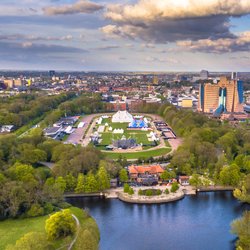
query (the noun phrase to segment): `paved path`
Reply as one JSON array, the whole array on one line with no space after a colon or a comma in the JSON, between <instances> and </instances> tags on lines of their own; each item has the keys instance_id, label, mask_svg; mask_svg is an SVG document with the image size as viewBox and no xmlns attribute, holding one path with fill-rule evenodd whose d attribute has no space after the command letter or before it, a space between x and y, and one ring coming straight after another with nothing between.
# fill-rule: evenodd
<instances>
[{"instance_id":1,"label":"paved path","mask_svg":"<svg viewBox=\"0 0 250 250\"><path fill-rule=\"evenodd\" d=\"M77 226L77 230L76 235L72 242L70 244L68 248L68 250L71 250L76 241L77 240L80 229L80 223L77 217L73 214L72 215L72 216L76 222Z\"/></svg>"}]
</instances>

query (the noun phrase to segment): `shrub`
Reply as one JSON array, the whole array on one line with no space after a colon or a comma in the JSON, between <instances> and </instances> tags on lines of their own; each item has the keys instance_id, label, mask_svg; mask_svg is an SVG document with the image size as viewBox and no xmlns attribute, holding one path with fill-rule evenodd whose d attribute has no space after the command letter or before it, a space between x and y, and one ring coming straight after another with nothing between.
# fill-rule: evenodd
<instances>
[{"instance_id":1,"label":"shrub","mask_svg":"<svg viewBox=\"0 0 250 250\"><path fill-rule=\"evenodd\" d=\"M130 186L128 193L129 195L133 195L134 193L133 187L132 189Z\"/></svg>"},{"instance_id":2,"label":"shrub","mask_svg":"<svg viewBox=\"0 0 250 250\"><path fill-rule=\"evenodd\" d=\"M138 194L139 195L144 195L144 194L143 190L139 189Z\"/></svg>"},{"instance_id":3,"label":"shrub","mask_svg":"<svg viewBox=\"0 0 250 250\"><path fill-rule=\"evenodd\" d=\"M42 207L38 204L33 204L29 210L28 209L27 216L29 217L33 217L40 216L44 214L44 208Z\"/></svg>"},{"instance_id":4,"label":"shrub","mask_svg":"<svg viewBox=\"0 0 250 250\"><path fill-rule=\"evenodd\" d=\"M162 193L162 192L159 188L156 192L157 195L161 195Z\"/></svg>"},{"instance_id":5,"label":"shrub","mask_svg":"<svg viewBox=\"0 0 250 250\"><path fill-rule=\"evenodd\" d=\"M177 182L173 182L175 183L172 183L171 190L171 192L176 192L179 188L179 186Z\"/></svg>"},{"instance_id":6,"label":"shrub","mask_svg":"<svg viewBox=\"0 0 250 250\"><path fill-rule=\"evenodd\" d=\"M74 234L76 231L76 223L69 209L65 209L65 210L57 212L49 217L50 218L46 220L45 230L47 234L49 239L52 240L57 239L61 237L65 237L69 235Z\"/></svg>"},{"instance_id":7,"label":"shrub","mask_svg":"<svg viewBox=\"0 0 250 250\"><path fill-rule=\"evenodd\" d=\"M54 206L50 203L45 203L44 208L44 214L49 214L53 212L54 210Z\"/></svg>"},{"instance_id":8,"label":"shrub","mask_svg":"<svg viewBox=\"0 0 250 250\"><path fill-rule=\"evenodd\" d=\"M130 187L126 182L124 185L124 192L127 193L129 192Z\"/></svg>"},{"instance_id":9,"label":"shrub","mask_svg":"<svg viewBox=\"0 0 250 250\"><path fill-rule=\"evenodd\" d=\"M146 190L145 195L148 196L152 196L153 195L153 191L151 189L147 189L149 190Z\"/></svg>"},{"instance_id":10,"label":"shrub","mask_svg":"<svg viewBox=\"0 0 250 250\"><path fill-rule=\"evenodd\" d=\"M166 187L165 194L169 194L169 189L167 188Z\"/></svg>"}]
</instances>

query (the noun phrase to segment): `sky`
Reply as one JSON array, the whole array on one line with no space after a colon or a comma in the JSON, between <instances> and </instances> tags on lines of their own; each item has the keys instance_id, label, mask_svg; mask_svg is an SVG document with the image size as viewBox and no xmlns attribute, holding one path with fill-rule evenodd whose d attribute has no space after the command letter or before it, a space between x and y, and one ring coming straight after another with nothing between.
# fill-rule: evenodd
<instances>
[{"instance_id":1,"label":"sky","mask_svg":"<svg viewBox=\"0 0 250 250\"><path fill-rule=\"evenodd\" d=\"M244 0L94 0L0 0L0 69L23 70L65 70L88 71L198 71L205 69L212 71L250 71L250 0Z\"/></svg>"}]
</instances>

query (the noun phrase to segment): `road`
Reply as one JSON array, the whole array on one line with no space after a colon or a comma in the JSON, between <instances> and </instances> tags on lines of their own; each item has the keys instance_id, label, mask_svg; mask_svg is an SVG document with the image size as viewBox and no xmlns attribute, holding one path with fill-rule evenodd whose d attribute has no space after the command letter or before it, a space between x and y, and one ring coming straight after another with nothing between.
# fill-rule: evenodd
<instances>
[{"instance_id":1,"label":"road","mask_svg":"<svg viewBox=\"0 0 250 250\"><path fill-rule=\"evenodd\" d=\"M80 121L80 122L84 122L85 124L83 128L76 128L74 132L71 134L69 136L65 142L77 145L75 144L82 144L83 139L82 139L85 133L88 128L89 125L94 117L98 115L96 114L90 114L92 115L87 115L83 117Z\"/></svg>"}]
</instances>

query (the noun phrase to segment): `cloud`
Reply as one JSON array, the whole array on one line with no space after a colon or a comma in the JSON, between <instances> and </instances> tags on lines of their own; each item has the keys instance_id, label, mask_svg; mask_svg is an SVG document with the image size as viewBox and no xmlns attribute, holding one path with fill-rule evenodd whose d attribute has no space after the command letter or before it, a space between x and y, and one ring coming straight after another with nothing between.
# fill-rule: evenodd
<instances>
[{"instance_id":1,"label":"cloud","mask_svg":"<svg viewBox=\"0 0 250 250\"><path fill-rule=\"evenodd\" d=\"M6 35L0 35L0 40L18 41L19 40L37 41L70 41L74 38L73 37L72 35L67 35L59 37L53 36L41 36L33 35L15 34L10 34Z\"/></svg>"},{"instance_id":2,"label":"cloud","mask_svg":"<svg viewBox=\"0 0 250 250\"><path fill-rule=\"evenodd\" d=\"M168 57L169 58L162 58L149 56L147 57L146 57L145 61L149 62L153 62L166 63L176 64L180 62L176 59Z\"/></svg>"},{"instance_id":3,"label":"cloud","mask_svg":"<svg viewBox=\"0 0 250 250\"><path fill-rule=\"evenodd\" d=\"M79 0L79 1L73 4L69 5L55 6L47 7L43 8L43 10L45 14L50 16L57 15L65 15L83 13L93 13L100 10L104 8L102 5L86 0Z\"/></svg>"},{"instance_id":4,"label":"cloud","mask_svg":"<svg viewBox=\"0 0 250 250\"><path fill-rule=\"evenodd\" d=\"M164 43L188 39L192 40L207 39L207 38L216 39L224 37L231 38L234 36L230 31L230 17L234 17L249 14L250 12L250 1L244 0L171 0L138 0L135 4L115 5L109 5L105 17L113 22L112 23L102 28L102 31L108 35L119 37L124 37L132 39L141 39L150 42Z\"/></svg>"},{"instance_id":5,"label":"cloud","mask_svg":"<svg viewBox=\"0 0 250 250\"><path fill-rule=\"evenodd\" d=\"M181 41L177 42L177 46L182 49L193 51L209 53L217 53L219 54L231 52L248 51L250 50L250 31L242 33L237 37L233 38L223 38L215 40L207 39L203 39L196 41L187 40L185 41Z\"/></svg>"},{"instance_id":6,"label":"cloud","mask_svg":"<svg viewBox=\"0 0 250 250\"><path fill-rule=\"evenodd\" d=\"M120 46L116 45L106 45L108 46L103 46L96 48L93 49L96 50L104 50L102 51L108 50L120 48Z\"/></svg>"}]
</instances>

